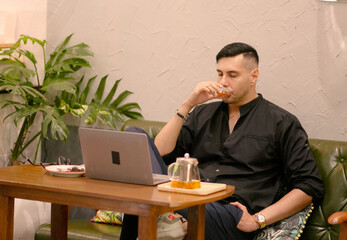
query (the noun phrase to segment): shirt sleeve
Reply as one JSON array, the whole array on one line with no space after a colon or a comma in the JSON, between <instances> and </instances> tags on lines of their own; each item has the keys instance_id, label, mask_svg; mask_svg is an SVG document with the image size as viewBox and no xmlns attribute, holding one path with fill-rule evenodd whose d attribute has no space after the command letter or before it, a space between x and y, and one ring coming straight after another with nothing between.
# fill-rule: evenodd
<instances>
[{"instance_id":1,"label":"shirt sleeve","mask_svg":"<svg viewBox=\"0 0 347 240\"><path fill-rule=\"evenodd\" d=\"M321 200L324 195L324 186L313 156L310 150L307 134L296 117L292 116L287 116L281 123L277 135L277 144L279 148L279 155L280 155L283 173L283 180L285 185L289 191L295 188L301 190L312 197L316 200Z\"/></svg>"}]
</instances>

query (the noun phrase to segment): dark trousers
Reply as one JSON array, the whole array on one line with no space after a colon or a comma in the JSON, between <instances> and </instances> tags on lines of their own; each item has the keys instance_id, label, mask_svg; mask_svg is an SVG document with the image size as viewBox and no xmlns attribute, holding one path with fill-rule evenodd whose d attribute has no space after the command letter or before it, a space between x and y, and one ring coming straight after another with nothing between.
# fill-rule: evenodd
<instances>
[{"instance_id":1,"label":"dark trousers","mask_svg":"<svg viewBox=\"0 0 347 240\"><path fill-rule=\"evenodd\" d=\"M208 240L251 240L253 237L253 233L246 233L239 230L236 227L241 218L243 211L234 206L222 201L218 201L205 204L205 239ZM131 127L125 130L127 131L144 133L148 136L149 147L151 157L152 169L154 173L167 174L167 168L154 143L144 130L135 127ZM138 218L137 216L125 214L124 216L122 230L120 240L136 240L138 233ZM187 219L187 209L175 211Z\"/></svg>"}]
</instances>

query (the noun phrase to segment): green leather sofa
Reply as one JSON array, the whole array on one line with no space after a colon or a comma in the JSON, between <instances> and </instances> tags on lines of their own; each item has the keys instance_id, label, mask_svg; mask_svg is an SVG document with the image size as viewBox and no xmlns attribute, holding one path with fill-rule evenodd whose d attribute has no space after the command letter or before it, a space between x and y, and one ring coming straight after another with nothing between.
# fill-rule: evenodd
<instances>
[{"instance_id":1,"label":"green leather sofa","mask_svg":"<svg viewBox=\"0 0 347 240\"><path fill-rule=\"evenodd\" d=\"M347 225L347 146L347 142L315 139L310 139L311 148L325 185L325 195L324 199L320 205L315 207L305 227L303 234L299 239L308 240L339 240L340 224L332 225L328 223L329 216L335 212L341 211L346 213L341 219L346 221L343 225ZM113 226L97 223L90 223L89 219L83 220L69 220L68 239L72 240L89 239L118 239L120 228L119 226ZM164 122L141 120L128 120L123 127L124 129L130 126L136 126L144 129L153 139L160 130L165 124ZM37 231L35 238L36 240L49 239L50 235L50 224L42 224Z\"/></svg>"}]
</instances>

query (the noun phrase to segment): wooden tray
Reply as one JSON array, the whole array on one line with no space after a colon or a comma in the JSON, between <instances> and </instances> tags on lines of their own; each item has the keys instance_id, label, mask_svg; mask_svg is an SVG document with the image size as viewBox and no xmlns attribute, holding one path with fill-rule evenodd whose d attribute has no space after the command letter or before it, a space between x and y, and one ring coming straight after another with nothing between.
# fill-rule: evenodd
<instances>
[{"instance_id":1,"label":"wooden tray","mask_svg":"<svg viewBox=\"0 0 347 240\"><path fill-rule=\"evenodd\" d=\"M167 183L160 184L157 186L158 190L165 191L183 193L187 194L200 195L206 195L211 194L216 192L221 191L226 189L226 184L218 183L201 182L201 188L195 189L171 188L171 182L167 182Z\"/></svg>"}]
</instances>

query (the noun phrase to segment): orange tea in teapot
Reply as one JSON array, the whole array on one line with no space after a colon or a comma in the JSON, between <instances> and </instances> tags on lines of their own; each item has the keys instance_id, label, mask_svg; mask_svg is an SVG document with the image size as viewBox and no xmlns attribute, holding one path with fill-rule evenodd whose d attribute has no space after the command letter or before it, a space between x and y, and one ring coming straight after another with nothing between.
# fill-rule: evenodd
<instances>
[{"instance_id":1,"label":"orange tea in teapot","mask_svg":"<svg viewBox=\"0 0 347 240\"><path fill-rule=\"evenodd\" d=\"M176 188L193 189L200 188L201 186L200 182L200 178L198 166L198 162L196 158L190 158L188 153L186 153L184 157L177 158L175 163L170 164L168 168L168 174L170 178L171 182L171 187Z\"/></svg>"},{"instance_id":2,"label":"orange tea in teapot","mask_svg":"<svg viewBox=\"0 0 347 240\"><path fill-rule=\"evenodd\" d=\"M200 181L198 180L194 180L189 182L185 182L177 180L171 180L171 187L176 188L193 189L200 188L201 186Z\"/></svg>"}]
</instances>

